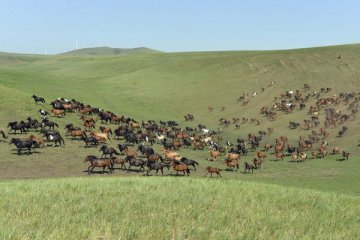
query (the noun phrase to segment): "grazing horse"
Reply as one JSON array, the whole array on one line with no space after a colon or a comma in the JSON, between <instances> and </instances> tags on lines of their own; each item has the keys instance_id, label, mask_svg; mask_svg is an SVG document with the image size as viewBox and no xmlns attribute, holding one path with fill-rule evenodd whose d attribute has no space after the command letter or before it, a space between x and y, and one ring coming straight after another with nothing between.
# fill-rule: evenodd
<instances>
[{"instance_id":1,"label":"grazing horse","mask_svg":"<svg viewBox=\"0 0 360 240\"><path fill-rule=\"evenodd\" d=\"M212 174L215 173L217 174L217 177L220 177L218 176L222 177L220 173L221 169L209 166L206 168L206 169L208 173L204 176L207 176L210 172L210 174L212 178Z\"/></svg>"},{"instance_id":2,"label":"grazing horse","mask_svg":"<svg viewBox=\"0 0 360 240\"><path fill-rule=\"evenodd\" d=\"M34 144L36 147L36 142L32 140L28 139L24 140L17 138L12 138L9 144L14 144L17 148L17 154L20 155L22 149L26 149L28 150L27 154L29 155L31 152L31 148Z\"/></svg>"},{"instance_id":3,"label":"grazing horse","mask_svg":"<svg viewBox=\"0 0 360 240\"><path fill-rule=\"evenodd\" d=\"M185 157L183 157L180 159L180 163L181 162L189 166L191 166L189 165L193 166L193 167L196 172L196 166L194 165L199 165L199 163L197 161L189 159Z\"/></svg>"},{"instance_id":4,"label":"grazing horse","mask_svg":"<svg viewBox=\"0 0 360 240\"><path fill-rule=\"evenodd\" d=\"M166 167L169 169L170 166L167 164L161 163L150 161L148 161L147 164L148 169L146 175L149 175L149 172L153 170L156 170L156 175L157 175L159 170L160 170L162 175L163 175L163 168Z\"/></svg>"},{"instance_id":5,"label":"grazing horse","mask_svg":"<svg viewBox=\"0 0 360 240\"><path fill-rule=\"evenodd\" d=\"M105 167L108 167L109 171L109 173L112 173L113 171L113 162L109 159L99 159L95 156L91 155L88 155L84 160L84 162L90 162L90 166L88 168L88 174L90 175L94 168L97 167L102 167L103 169L103 174L105 171Z\"/></svg>"},{"instance_id":6,"label":"grazing horse","mask_svg":"<svg viewBox=\"0 0 360 240\"><path fill-rule=\"evenodd\" d=\"M253 175L253 170L257 168L255 166L250 164L246 162L244 164L244 173L243 171L244 175L248 170L250 173L250 169Z\"/></svg>"},{"instance_id":7,"label":"grazing horse","mask_svg":"<svg viewBox=\"0 0 360 240\"><path fill-rule=\"evenodd\" d=\"M117 152L114 148L106 146L107 145L102 145L99 150L100 151L104 152L103 153L101 157L108 155L110 155L110 157L113 157L113 154L118 155L119 155L121 154Z\"/></svg>"},{"instance_id":8,"label":"grazing horse","mask_svg":"<svg viewBox=\"0 0 360 240\"><path fill-rule=\"evenodd\" d=\"M7 139L7 136L6 136L4 131L1 129L0 128L0 133L3 138L3 139Z\"/></svg>"},{"instance_id":9,"label":"grazing horse","mask_svg":"<svg viewBox=\"0 0 360 240\"><path fill-rule=\"evenodd\" d=\"M46 103L45 102L44 98L36 96L37 95L32 95L32 97L37 105L38 102L42 103Z\"/></svg>"},{"instance_id":10,"label":"grazing horse","mask_svg":"<svg viewBox=\"0 0 360 240\"><path fill-rule=\"evenodd\" d=\"M184 176L186 172L187 176L189 176L190 172L190 171L188 167L189 166L184 163L182 163L178 161L173 160L172 162L173 170L177 172L176 173L178 176L178 172L183 172Z\"/></svg>"}]
</instances>

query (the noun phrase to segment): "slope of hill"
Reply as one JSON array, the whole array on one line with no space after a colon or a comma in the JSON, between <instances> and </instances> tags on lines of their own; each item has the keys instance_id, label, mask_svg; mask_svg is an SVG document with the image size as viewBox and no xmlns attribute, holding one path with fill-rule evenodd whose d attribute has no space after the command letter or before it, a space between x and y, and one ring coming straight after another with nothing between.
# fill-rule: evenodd
<instances>
[{"instance_id":1,"label":"slope of hill","mask_svg":"<svg viewBox=\"0 0 360 240\"><path fill-rule=\"evenodd\" d=\"M65 54L54 56L17 56L14 62L5 61L0 66L0 127L4 129L9 121L22 120L29 116L38 117L36 111L40 108L50 109L49 105L37 106L30 97L34 94L44 97L48 102L61 96L69 99L73 98L90 105L112 111L119 115L130 116L138 120L176 120L183 126L195 127L199 122L217 131L219 127L223 128L222 135L223 141L228 140L235 142L238 137L246 138L249 133L257 133L270 127L274 129L273 135L265 137L262 143L274 143L275 138L281 135L286 135L291 145L297 145L300 136L306 138L314 131L319 132L324 123L325 111L319 111L321 126L309 130L301 129L289 129L289 121L302 122L311 117L308 112L310 105L315 105L317 99L311 95L304 111L297 108L290 114L279 111L276 121L270 121L259 112L263 105L270 108L275 103L274 99L287 91L298 90L305 96L323 88L332 88L328 93L321 93L320 99L349 92L359 92L360 45L347 45L330 47L281 51L254 51L206 52L116 55L79 55ZM330 136L327 140L330 148L337 145L342 149L351 152L351 161L336 161L340 156L329 156L324 159L312 160L305 164L295 165L286 161L282 162L268 161L264 169L256 173L251 179L257 181L267 181L284 185L303 186L358 195L360 191L359 187L351 183L359 181L358 169L360 161L356 161L359 153L357 133L360 129L358 118L352 119L344 123L328 128ZM27 161L18 161L18 156L10 153L13 146L0 143L1 161L8 163L1 173L3 178L52 176L83 175L84 166L81 162L85 154L98 154L97 150L83 150L81 143L67 139L66 148L38 150L42 153L20 158ZM219 125L219 119L244 118L261 120L260 124L251 123L241 124L238 130L233 123L227 128ZM203 167L207 165L208 152L204 150L196 152L185 149L181 153L200 161ZM69 114L65 119L52 118L63 128L65 123L72 122L81 127L81 122L76 114ZM350 113L349 106L342 102L337 105L328 105L346 114ZM344 124L350 129L343 137L337 137L339 131ZM183 116L188 113L194 114L195 122L185 122ZM249 102L246 106L236 100L245 94L248 96ZM244 157L241 161L251 161L255 153L250 151L249 156ZM226 172L226 176L243 179L242 175ZM305 82L311 87L306 93L303 88ZM210 163L216 166L224 168L223 163ZM258 93L255 98L251 96L254 92ZM160 145L155 147L161 152ZM213 111L209 112L209 107L213 107ZM202 176L202 172L194 175Z\"/></svg>"},{"instance_id":2,"label":"slope of hill","mask_svg":"<svg viewBox=\"0 0 360 240\"><path fill-rule=\"evenodd\" d=\"M63 53L63 54L82 55L119 55L140 54L146 54L157 53L161 53L161 51L155 50L148 48L143 47L135 48L120 48L100 47L95 47L93 48L84 48Z\"/></svg>"}]
</instances>

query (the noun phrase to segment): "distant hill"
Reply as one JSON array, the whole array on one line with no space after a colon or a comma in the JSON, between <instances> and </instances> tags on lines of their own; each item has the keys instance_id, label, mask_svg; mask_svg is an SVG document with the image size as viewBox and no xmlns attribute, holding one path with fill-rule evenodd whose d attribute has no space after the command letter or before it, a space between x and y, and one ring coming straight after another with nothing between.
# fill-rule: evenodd
<instances>
[{"instance_id":1,"label":"distant hill","mask_svg":"<svg viewBox=\"0 0 360 240\"><path fill-rule=\"evenodd\" d=\"M161 51L143 47L135 48L121 48L101 47L95 47L93 48L84 48L67 52L63 53L64 54L85 55L120 55L139 54L143 54L160 53Z\"/></svg>"}]
</instances>

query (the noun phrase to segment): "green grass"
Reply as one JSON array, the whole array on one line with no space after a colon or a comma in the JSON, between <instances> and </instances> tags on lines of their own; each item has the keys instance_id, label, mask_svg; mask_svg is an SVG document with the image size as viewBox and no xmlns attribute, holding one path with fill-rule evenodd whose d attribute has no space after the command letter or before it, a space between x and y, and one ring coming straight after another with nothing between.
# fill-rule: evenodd
<instances>
[{"instance_id":1,"label":"green grass","mask_svg":"<svg viewBox=\"0 0 360 240\"><path fill-rule=\"evenodd\" d=\"M330 239L358 239L360 235L359 227L360 221L360 198L305 190L300 191L293 188L223 179L206 179L176 178L136 178L75 178L26 181L22 180L0 182L0 238L5 239L172 239Z\"/></svg>"}]
</instances>

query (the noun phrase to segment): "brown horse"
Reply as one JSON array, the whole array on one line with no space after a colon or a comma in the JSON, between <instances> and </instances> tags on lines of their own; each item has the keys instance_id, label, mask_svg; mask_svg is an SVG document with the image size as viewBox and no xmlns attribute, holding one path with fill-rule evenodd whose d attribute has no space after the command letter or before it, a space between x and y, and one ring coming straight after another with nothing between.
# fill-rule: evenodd
<instances>
[{"instance_id":1,"label":"brown horse","mask_svg":"<svg viewBox=\"0 0 360 240\"><path fill-rule=\"evenodd\" d=\"M113 172L115 168L114 169L115 164L117 164L121 165L121 168L119 169L123 169L126 170L126 165L125 167L126 160L122 158L112 157L109 159L112 161L113 165Z\"/></svg>"},{"instance_id":2,"label":"brown horse","mask_svg":"<svg viewBox=\"0 0 360 240\"><path fill-rule=\"evenodd\" d=\"M94 168L97 167L102 167L103 169L103 174L105 171L105 167L108 167L109 171L109 173L112 173L113 171L113 162L109 159L100 159L95 156L91 155L88 155L84 160L84 162L88 162L87 161L91 164L90 165L88 168L88 174L90 175Z\"/></svg>"},{"instance_id":3,"label":"brown horse","mask_svg":"<svg viewBox=\"0 0 360 240\"><path fill-rule=\"evenodd\" d=\"M333 147L332 151L334 155L337 154L341 153L340 152L340 148L338 146L334 146L336 147Z\"/></svg>"},{"instance_id":4,"label":"brown horse","mask_svg":"<svg viewBox=\"0 0 360 240\"><path fill-rule=\"evenodd\" d=\"M74 139L76 139L76 137L80 137L80 139L85 136L86 136L85 132L81 130L70 130L69 133L72 137Z\"/></svg>"},{"instance_id":5,"label":"brown horse","mask_svg":"<svg viewBox=\"0 0 360 240\"><path fill-rule=\"evenodd\" d=\"M260 151L261 152L257 152L257 157L262 160L264 160L266 157L266 152Z\"/></svg>"},{"instance_id":6,"label":"brown horse","mask_svg":"<svg viewBox=\"0 0 360 240\"><path fill-rule=\"evenodd\" d=\"M91 121L85 121L83 124L84 127L89 130L92 129L96 128L95 127L95 123Z\"/></svg>"},{"instance_id":7,"label":"brown horse","mask_svg":"<svg viewBox=\"0 0 360 240\"><path fill-rule=\"evenodd\" d=\"M162 156L156 153L152 154L150 154L147 156L147 160L150 161L154 162L158 162L159 160L161 161L164 159L161 157Z\"/></svg>"},{"instance_id":8,"label":"brown horse","mask_svg":"<svg viewBox=\"0 0 360 240\"><path fill-rule=\"evenodd\" d=\"M283 160L284 156L285 156L283 152L276 152L275 155L276 159L274 160L276 161L280 159Z\"/></svg>"},{"instance_id":9,"label":"brown horse","mask_svg":"<svg viewBox=\"0 0 360 240\"><path fill-rule=\"evenodd\" d=\"M227 166L228 170L234 171L232 170L235 169L236 169L236 172L239 168L239 165L237 160L235 160L227 161L226 159L225 163Z\"/></svg>"},{"instance_id":10,"label":"brown horse","mask_svg":"<svg viewBox=\"0 0 360 240\"><path fill-rule=\"evenodd\" d=\"M179 157L179 153L174 151L168 150L164 150L165 160L170 160L170 161L174 160L175 157Z\"/></svg>"},{"instance_id":11,"label":"brown horse","mask_svg":"<svg viewBox=\"0 0 360 240\"><path fill-rule=\"evenodd\" d=\"M210 158L207 160L211 161L209 160L214 161L218 160L217 159L217 156L218 158L221 154L221 152L219 151L210 151Z\"/></svg>"},{"instance_id":12,"label":"brown horse","mask_svg":"<svg viewBox=\"0 0 360 240\"><path fill-rule=\"evenodd\" d=\"M261 168L261 165L263 161L264 160L260 159L253 158L253 162L256 168L259 169Z\"/></svg>"},{"instance_id":13,"label":"brown horse","mask_svg":"<svg viewBox=\"0 0 360 240\"><path fill-rule=\"evenodd\" d=\"M52 112L54 116L57 117L64 117L65 115L65 111L60 109L51 109L51 114Z\"/></svg>"},{"instance_id":14,"label":"brown horse","mask_svg":"<svg viewBox=\"0 0 360 240\"><path fill-rule=\"evenodd\" d=\"M127 157L128 158L136 158L137 156L136 150L127 148L123 150L123 151Z\"/></svg>"},{"instance_id":15,"label":"brown horse","mask_svg":"<svg viewBox=\"0 0 360 240\"><path fill-rule=\"evenodd\" d=\"M188 175L189 177L190 171L188 167L189 166L185 164L177 161L173 161L172 163L173 167L173 170L177 172L176 173L178 176L178 172L183 172L183 174L187 173L187 177Z\"/></svg>"},{"instance_id":16,"label":"brown horse","mask_svg":"<svg viewBox=\"0 0 360 240\"><path fill-rule=\"evenodd\" d=\"M29 138L31 140L35 142L37 142L35 143L39 146L41 146L41 148L45 147L45 142L42 138L34 136L35 135L30 135Z\"/></svg>"},{"instance_id":17,"label":"brown horse","mask_svg":"<svg viewBox=\"0 0 360 240\"><path fill-rule=\"evenodd\" d=\"M210 174L212 178L212 174L215 173L217 174L217 177L220 177L218 176L222 177L220 173L221 169L209 166L206 168L206 169L208 173L204 176L207 176L210 172Z\"/></svg>"}]
</instances>

